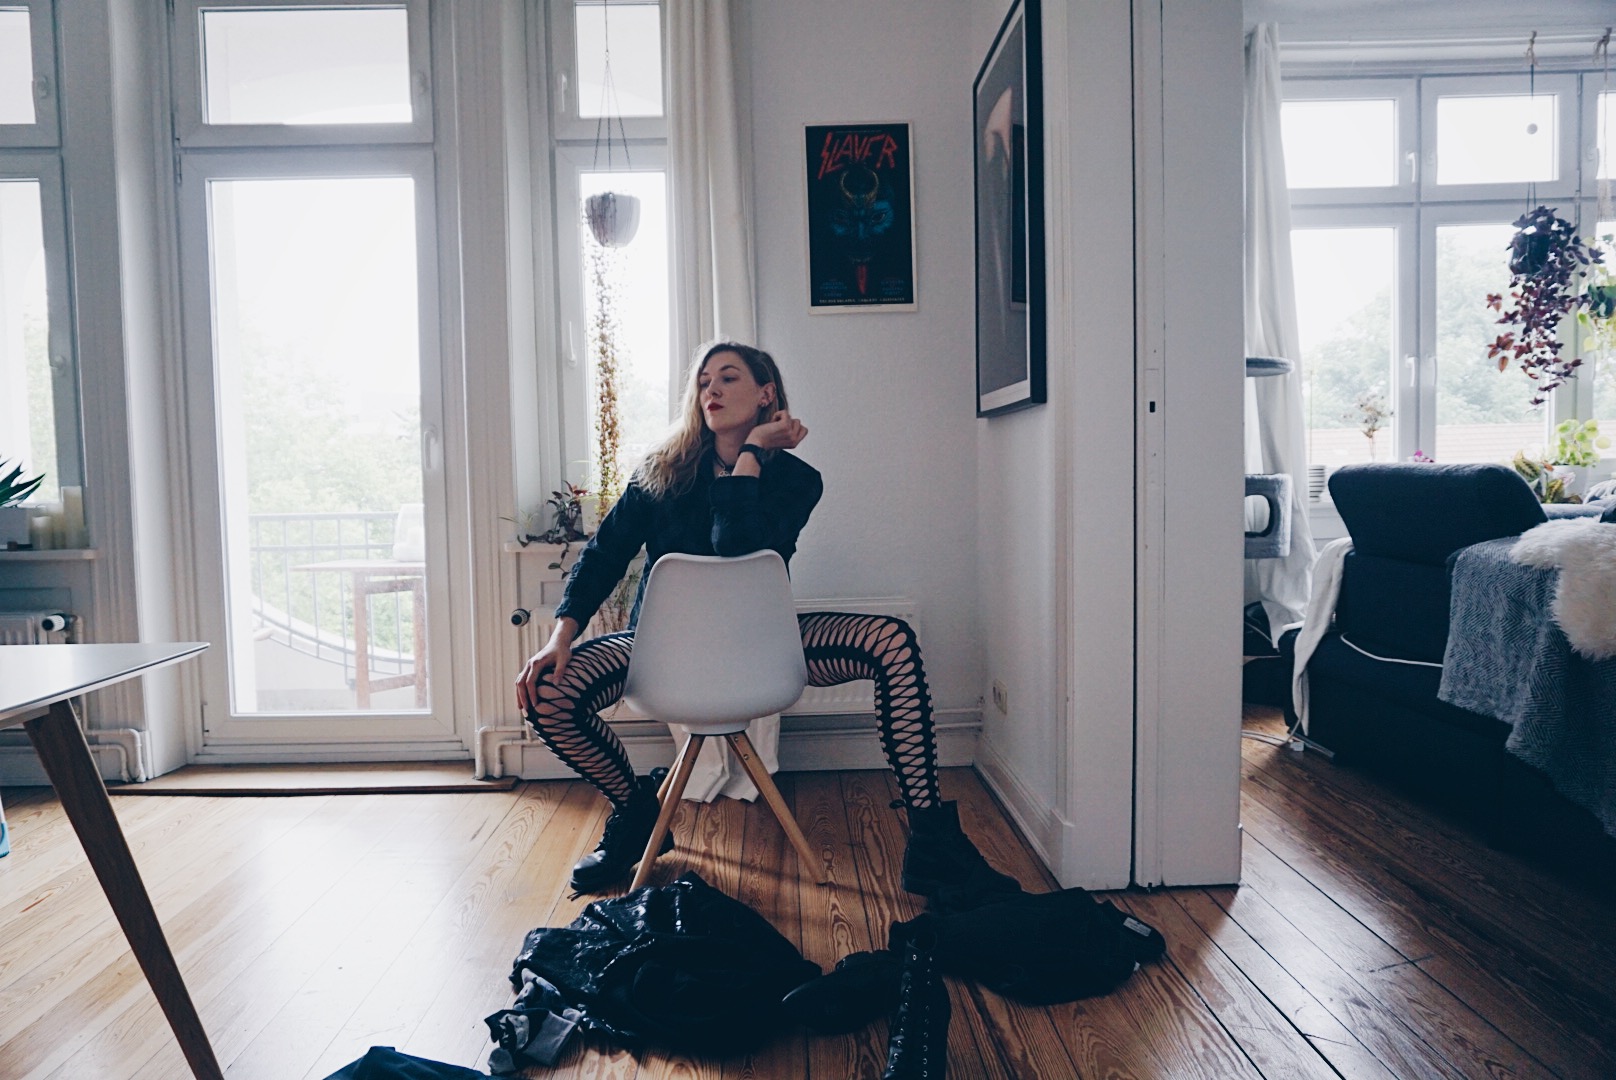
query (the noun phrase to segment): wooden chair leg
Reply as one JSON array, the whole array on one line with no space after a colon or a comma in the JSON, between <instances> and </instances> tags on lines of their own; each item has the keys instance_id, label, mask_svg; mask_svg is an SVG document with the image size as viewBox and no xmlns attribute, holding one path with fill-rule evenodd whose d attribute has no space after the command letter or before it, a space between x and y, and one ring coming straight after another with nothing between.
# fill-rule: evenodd
<instances>
[{"instance_id":1,"label":"wooden chair leg","mask_svg":"<svg viewBox=\"0 0 1616 1080\"><path fill-rule=\"evenodd\" d=\"M803 872L818 871L818 884L825 884L828 880L823 862L814 853L767 769L759 759L746 733L742 731L725 736L729 745L771 809L797 852Z\"/></svg>"},{"instance_id":2,"label":"wooden chair leg","mask_svg":"<svg viewBox=\"0 0 1616 1080\"><path fill-rule=\"evenodd\" d=\"M692 733L682 748L664 785L666 793L662 798L662 804L654 827L631 884L630 891L640 889L648 879L653 863L659 853L661 844L668 831L703 744L707 736Z\"/></svg>"}]
</instances>

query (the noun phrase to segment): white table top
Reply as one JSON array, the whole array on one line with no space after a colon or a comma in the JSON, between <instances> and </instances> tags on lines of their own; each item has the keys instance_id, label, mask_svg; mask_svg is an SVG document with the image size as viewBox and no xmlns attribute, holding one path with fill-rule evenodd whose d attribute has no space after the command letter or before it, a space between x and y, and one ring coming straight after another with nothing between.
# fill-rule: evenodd
<instances>
[{"instance_id":1,"label":"white table top","mask_svg":"<svg viewBox=\"0 0 1616 1080\"><path fill-rule=\"evenodd\" d=\"M81 644L61 645L21 645L0 647L0 727L11 726L41 713L53 703L120 682L142 672L178 662L208 649L208 642Z\"/></svg>"}]
</instances>

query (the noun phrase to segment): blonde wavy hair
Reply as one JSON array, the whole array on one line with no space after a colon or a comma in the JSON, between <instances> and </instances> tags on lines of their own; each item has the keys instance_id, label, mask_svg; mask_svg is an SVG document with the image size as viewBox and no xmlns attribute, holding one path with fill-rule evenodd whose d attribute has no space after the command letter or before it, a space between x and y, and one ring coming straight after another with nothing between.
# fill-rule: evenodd
<instances>
[{"instance_id":1,"label":"blonde wavy hair","mask_svg":"<svg viewBox=\"0 0 1616 1080\"><path fill-rule=\"evenodd\" d=\"M781 374L772 356L756 347L720 339L696 350L695 359L689 370L678 418L668 436L649 451L631 478L653 497L682 494L694 481L702 457L714 442L713 433L707 428L701 405L699 380L706 363L718 352L731 352L741 357L760 387L772 384L775 388L774 403L760 407L755 423L766 423L776 411L789 408Z\"/></svg>"}]
</instances>

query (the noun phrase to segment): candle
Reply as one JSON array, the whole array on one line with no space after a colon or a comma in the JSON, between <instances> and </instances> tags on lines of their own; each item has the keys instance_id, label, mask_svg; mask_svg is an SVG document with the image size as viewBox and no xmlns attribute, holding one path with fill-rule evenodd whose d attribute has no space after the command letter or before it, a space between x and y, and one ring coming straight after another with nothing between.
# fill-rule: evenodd
<instances>
[{"instance_id":1,"label":"candle","mask_svg":"<svg viewBox=\"0 0 1616 1080\"><path fill-rule=\"evenodd\" d=\"M45 514L34 514L29 517L29 532L31 546L37 550L48 550L54 546L53 523L49 515Z\"/></svg>"},{"instance_id":2,"label":"candle","mask_svg":"<svg viewBox=\"0 0 1616 1080\"><path fill-rule=\"evenodd\" d=\"M61 489L63 512L63 546L69 548L82 548L87 546L82 487L63 485Z\"/></svg>"}]
</instances>

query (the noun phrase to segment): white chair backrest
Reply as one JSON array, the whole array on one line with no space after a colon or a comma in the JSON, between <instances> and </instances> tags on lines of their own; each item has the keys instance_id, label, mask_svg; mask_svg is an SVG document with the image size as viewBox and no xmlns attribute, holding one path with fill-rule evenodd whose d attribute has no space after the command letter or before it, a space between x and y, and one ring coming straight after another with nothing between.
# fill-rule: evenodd
<instances>
[{"instance_id":1,"label":"white chair backrest","mask_svg":"<svg viewBox=\"0 0 1616 1080\"><path fill-rule=\"evenodd\" d=\"M784 562L776 551L765 550L735 558L664 554L651 569L636 629L624 696L638 711L663 722L683 724L712 733L742 730L752 720L784 710L797 701L806 685L806 668L797 617Z\"/></svg>"}]
</instances>

